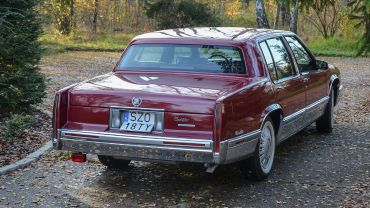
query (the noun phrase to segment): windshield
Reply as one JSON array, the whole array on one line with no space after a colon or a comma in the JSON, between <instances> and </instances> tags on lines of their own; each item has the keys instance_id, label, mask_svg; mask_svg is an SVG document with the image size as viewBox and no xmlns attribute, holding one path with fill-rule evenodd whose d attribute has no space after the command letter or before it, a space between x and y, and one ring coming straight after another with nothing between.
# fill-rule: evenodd
<instances>
[{"instance_id":1,"label":"windshield","mask_svg":"<svg viewBox=\"0 0 370 208\"><path fill-rule=\"evenodd\" d=\"M163 44L141 44L137 45L133 45L128 48L119 64L118 69L121 70L157 70L180 71L189 71L209 73L224 73L245 74L245 67L241 50L235 47L206 45L185 45Z\"/></svg>"}]
</instances>

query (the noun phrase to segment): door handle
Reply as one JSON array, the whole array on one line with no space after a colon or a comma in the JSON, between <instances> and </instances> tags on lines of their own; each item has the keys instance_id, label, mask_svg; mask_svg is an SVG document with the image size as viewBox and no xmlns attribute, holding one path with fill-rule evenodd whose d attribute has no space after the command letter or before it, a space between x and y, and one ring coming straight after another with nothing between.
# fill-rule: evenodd
<instances>
[{"instance_id":1,"label":"door handle","mask_svg":"<svg viewBox=\"0 0 370 208\"><path fill-rule=\"evenodd\" d=\"M284 87L279 85L280 86L276 86L276 89L284 89Z\"/></svg>"},{"instance_id":2,"label":"door handle","mask_svg":"<svg viewBox=\"0 0 370 208\"><path fill-rule=\"evenodd\" d=\"M310 79L306 77L304 78L303 79L304 82L308 82L309 80Z\"/></svg>"}]
</instances>

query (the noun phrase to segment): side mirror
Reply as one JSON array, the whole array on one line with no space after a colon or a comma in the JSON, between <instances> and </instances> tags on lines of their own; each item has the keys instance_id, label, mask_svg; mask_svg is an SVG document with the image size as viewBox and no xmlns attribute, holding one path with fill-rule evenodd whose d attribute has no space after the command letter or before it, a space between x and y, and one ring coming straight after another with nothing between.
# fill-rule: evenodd
<instances>
[{"instance_id":1,"label":"side mirror","mask_svg":"<svg viewBox=\"0 0 370 208\"><path fill-rule=\"evenodd\" d=\"M324 69L324 70L328 69L328 63L324 61L318 60L316 60L316 69Z\"/></svg>"}]
</instances>

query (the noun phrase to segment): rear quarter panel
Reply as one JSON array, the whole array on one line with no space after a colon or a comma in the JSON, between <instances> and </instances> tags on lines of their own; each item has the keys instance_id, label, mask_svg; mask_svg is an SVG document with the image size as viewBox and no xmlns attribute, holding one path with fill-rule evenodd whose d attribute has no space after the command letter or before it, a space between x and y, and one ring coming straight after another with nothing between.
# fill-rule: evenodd
<instances>
[{"instance_id":1,"label":"rear quarter panel","mask_svg":"<svg viewBox=\"0 0 370 208\"><path fill-rule=\"evenodd\" d=\"M270 81L266 78L257 80L255 82L244 87L240 90L230 95L223 100L224 106L222 117L222 129L221 140L225 140L231 138L250 132L257 130L259 130L263 119L263 115L265 110L270 104L274 99L274 95L272 85Z\"/></svg>"},{"instance_id":2,"label":"rear quarter panel","mask_svg":"<svg viewBox=\"0 0 370 208\"><path fill-rule=\"evenodd\" d=\"M252 81L245 83L245 86L223 98L224 108L224 112L222 113L221 140L225 140L260 129L262 123L265 115L267 114L266 109L275 102L275 95L273 89L273 84L267 74L267 72L264 66L262 57L259 55L257 46L255 41L251 40L246 42L244 46L245 50L245 57L248 74Z\"/></svg>"}]
</instances>

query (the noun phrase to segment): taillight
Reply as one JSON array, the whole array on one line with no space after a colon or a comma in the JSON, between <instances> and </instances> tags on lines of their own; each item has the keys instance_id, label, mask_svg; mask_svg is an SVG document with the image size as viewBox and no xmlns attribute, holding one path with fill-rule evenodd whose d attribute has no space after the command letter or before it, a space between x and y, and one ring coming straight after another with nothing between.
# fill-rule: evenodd
<instances>
[{"instance_id":1,"label":"taillight","mask_svg":"<svg viewBox=\"0 0 370 208\"><path fill-rule=\"evenodd\" d=\"M216 103L215 109L214 120L214 140L215 144L214 147L215 147L214 151L216 152L220 152L221 133L222 115L223 108L223 104L221 103Z\"/></svg>"},{"instance_id":2,"label":"taillight","mask_svg":"<svg viewBox=\"0 0 370 208\"><path fill-rule=\"evenodd\" d=\"M58 116L57 112L59 104L60 96L58 93L56 93L54 101L53 109L52 122L52 129L53 127L52 136L53 142L56 142L55 139L60 139L58 138L59 134L58 136L57 120Z\"/></svg>"},{"instance_id":3,"label":"taillight","mask_svg":"<svg viewBox=\"0 0 370 208\"><path fill-rule=\"evenodd\" d=\"M53 109L52 124L53 129L52 134L52 139L53 143L57 143L57 141L59 138L59 129L60 129L65 125L67 121L68 101L68 88L64 88L56 93L54 101Z\"/></svg>"}]
</instances>

